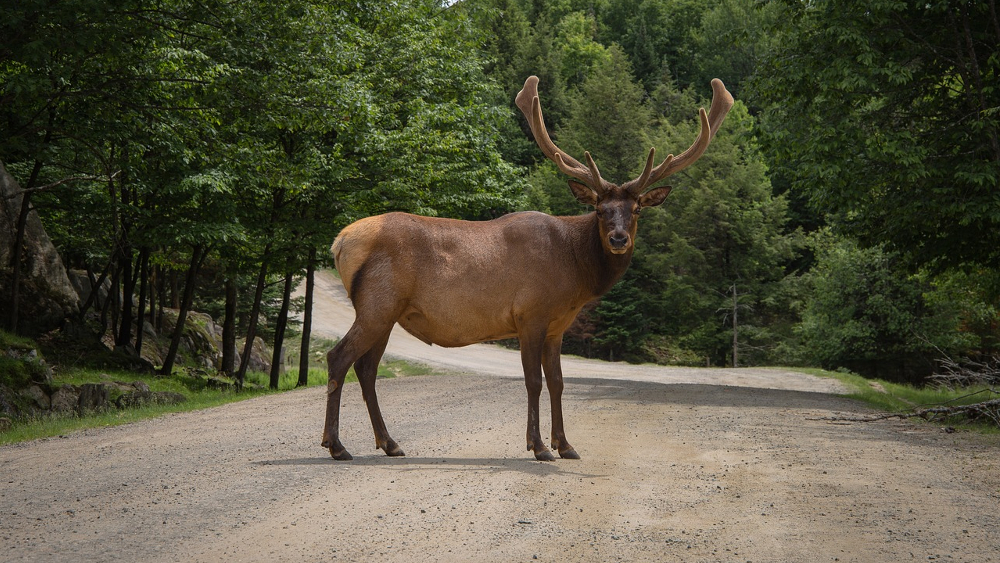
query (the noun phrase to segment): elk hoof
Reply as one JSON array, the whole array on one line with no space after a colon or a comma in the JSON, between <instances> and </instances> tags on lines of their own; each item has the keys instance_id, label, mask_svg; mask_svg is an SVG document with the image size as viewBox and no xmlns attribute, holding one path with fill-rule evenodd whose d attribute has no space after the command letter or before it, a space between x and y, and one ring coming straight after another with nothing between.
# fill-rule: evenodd
<instances>
[{"instance_id":1,"label":"elk hoof","mask_svg":"<svg viewBox=\"0 0 1000 563\"><path fill-rule=\"evenodd\" d=\"M571 459L578 460L582 458L572 447L564 451L560 451L559 454L562 459Z\"/></svg>"},{"instance_id":2,"label":"elk hoof","mask_svg":"<svg viewBox=\"0 0 1000 563\"><path fill-rule=\"evenodd\" d=\"M391 439L389 439L385 447L382 448L387 456L394 457L398 457L405 456L404 451L400 448L398 444Z\"/></svg>"},{"instance_id":3,"label":"elk hoof","mask_svg":"<svg viewBox=\"0 0 1000 563\"><path fill-rule=\"evenodd\" d=\"M348 461L353 460L353 456L349 452L344 449L337 451L331 448L330 451L331 455L335 460L342 461Z\"/></svg>"},{"instance_id":4,"label":"elk hoof","mask_svg":"<svg viewBox=\"0 0 1000 563\"><path fill-rule=\"evenodd\" d=\"M541 461L555 461L554 455L548 450L544 450L535 452L535 456L536 460Z\"/></svg>"},{"instance_id":5,"label":"elk hoof","mask_svg":"<svg viewBox=\"0 0 1000 563\"><path fill-rule=\"evenodd\" d=\"M324 439L321 445L325 448L328 448L332 457L336 460L343 461L348 461L353 459L353 457L344 447L338 439Z\"/></svg>"}]
</instances>

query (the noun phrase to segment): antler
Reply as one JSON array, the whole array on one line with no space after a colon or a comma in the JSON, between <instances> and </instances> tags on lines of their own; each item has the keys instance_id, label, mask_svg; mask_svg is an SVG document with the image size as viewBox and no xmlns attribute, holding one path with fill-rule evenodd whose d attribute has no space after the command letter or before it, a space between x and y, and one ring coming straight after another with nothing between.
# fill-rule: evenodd
<instances>
[{"instance_id":1,"label":"antler","mask_svg":"<svg viewBox=\"0 0 1000 563\"><path fill-rule=\"evenodd\" d=\"M527 120L531 131L539 147L545 156L554 162L563 173L579 180L592 189L599 195L603 195L607 189L605 181L600 177L600 173L589 152L585 152L587 167L560 149L551 141L544 123L537 88L539 80L536 76L529 76L522 89L515 98L515 103L522 112Z\"/></svg>"},{"instance_id":2,"label":"antler","mask_svg":"<svg viewBox=\"0 0 1000 563\"><path fill-rule=\"evenodd\" d=\"M655 149L650 150L645 169L640 177L627 183L622 187L634 195L638 196L651 186L670 175L674 174L691 165L701 157L709 145L732 106L734 101L732 96L725 87L721 80L713 79L711 83L713 90L713 100L708 114L702 107L699 111L701 125L699 134L692 146L676 157L668 155L661 164L654 169L652 167Z\"/></svg>"}]
</instances>

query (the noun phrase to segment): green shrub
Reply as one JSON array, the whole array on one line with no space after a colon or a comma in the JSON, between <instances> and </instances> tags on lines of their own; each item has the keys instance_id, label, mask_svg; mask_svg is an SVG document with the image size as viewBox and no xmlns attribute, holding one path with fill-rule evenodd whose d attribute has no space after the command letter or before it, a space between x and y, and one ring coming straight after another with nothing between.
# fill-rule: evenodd
<instances>
[{"instance_id":1,"label":"green shrub","mask_svg":"<svg viewBox=\"0 0 1000 563\"><path fill-rule=\"evenodd\" d=\"M33 382L45 382L48 378L48 371L44 361L38 353L36 344L31 340L19 337L5 331L0 331L0 384L13 389L19 389L29 386Z\"/></svg>"}]
</instances>

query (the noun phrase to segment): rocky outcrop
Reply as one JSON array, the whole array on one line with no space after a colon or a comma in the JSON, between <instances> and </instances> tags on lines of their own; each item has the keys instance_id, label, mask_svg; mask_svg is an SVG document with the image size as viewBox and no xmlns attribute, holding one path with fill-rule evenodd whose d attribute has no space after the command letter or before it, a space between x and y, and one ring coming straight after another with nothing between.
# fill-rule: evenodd
<instances>
[{"instance_id":1,"label":"rocky outcrop","mask_svg":"<svg viewBox=\"0 0 1000 563\"><path fill-rule=\"evenodd\" d=\"M186 320L176 363L202 369L208 372L221 370L223 341L221 328L210 315L195 311L190 311ZM169 346L169 337L173 332L177 317L177 310L165 309L164 314L163 330L158 335L149 323L144 323L146 339L142 351L143 358L158 366L163 364L163 359ZM270 349L259 336L254 342L251 353L249 369L255 371L269 372L271 356ZM238 340L234 354L236 365L240 363L244 340Z\"/></svg>"},{"instance_id":2,"label":"rocky outcrop","mask_svg":"<svg viewBox=\"0 0 1000 563\"><path fill-rule=\"evenodd\" d=\"M66 384L54 389L49 385L34 385L16 392L4 386L0 386L0 416L14 420L24 418L38 417L48 414L86 414L111 410L134 408L151 405L166 405L179 404L186 401L186 397L180 393L163 391L153 392L143 380L130 383L112 381L101 383L90 383L79 385Z\"/></svg>"},{"instance_id":3,"label":"rocky outcrop","mask_svg":"<svg viewBox=\"0 0 1000 563\"><path fill-rule=\"evenodd\" d=\"M90 300L90 295L93 289L93 283L86 271L71 269L67 273L70 282L78 296L78 300L81 305ZM93 308L99 311L102 304L108 300L111 288L111 280L106 276L103 282L98 289ZM135 302L132 305L137 306Z\"/></svg>"},{"instance_id":4,"label":"rocky outcrop","mask_svg":"<svg viewBox=\"0 0 1000 563\"><path fill-rule=\"evenodd\" d=\"M79 310L77 294L69 280L61 258L45 231L37 214L32 210L27 219L22 257L21 283L19 305L19 330L22 334L37 335L61 326L65 318ZM13 242L16 236L18 218L23 198L19 185L0 163L0 318L6 318L11 313L8 309L12 272L10 267Z\"/></svg>"}]
</instances>

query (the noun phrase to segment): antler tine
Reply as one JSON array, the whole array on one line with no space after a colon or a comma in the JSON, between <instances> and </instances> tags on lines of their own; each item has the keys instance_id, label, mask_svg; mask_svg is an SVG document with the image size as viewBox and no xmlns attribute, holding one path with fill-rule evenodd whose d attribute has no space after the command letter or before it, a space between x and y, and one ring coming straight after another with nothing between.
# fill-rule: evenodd
<instances>
[{"instance_id":1,"label":"antler tine","mask_svg":"<svg viewBox=\"0 0 1000 563\"><path fill-rule=\"evenodd\" d=\"M625 189L634 195L639 195L638 187L639 188L646 185L652 170L655 153L655 147L652 147L649 152L644 169L640 177L625 184L623 187ZM672 159L674 155L668 155L667 159Z\"/></svg>"},{"instance_id":2,"label":"antler tine","mask_svg":"<svg viewBox=\"0 0 1000 563\"><path fill-rule=\"evenodd\" d=\"M711 114L707 113L703 108L699 109L700 125L699 134L692 146L676 157L670 155L658 166L647 175L645 171L639 178L627 184L633 193L640 193L650 186L668 176L678 172L689 166L699 159L705 152L734 103L732 96L725 87L721 80L713 79L711 84L713 88L713 100L711 106ZM647 164L647 170L652 158L652 151Z\"/></svg>"},{"instance_id":3,"label":"antler tine","mask_svg":"<svg viewBox=\"0 0 1000 563\"><path fill-rule=\"evenodd\" d=\"M718 130L734 103L734 99L721 80L716 78L711 81L713 92L713 100L710 108L711 134L713 138Z\"/></svg>"},{"instance_id":4,"label":"antler tine","mask_svg":"<svg viewBox=\"0 0 1000 563\"><path fill-rule=\"evenodd\" d=\"M544 123L539 97L537 92L538 76L529 76L520 92L516 95L515 102L527 120L532 133L538 146L546 157L553 161L563 173L579 180L599 194L604 193L603 182L597 171L596 165L586 167L578 161L560 149L551 141Z\"/></svg>"},{"instance_id":5,"label":"antler tine","mask_svg":"<svg viewBox=\"0 0 1000 563\"><path fill-rule=\"evenodd\" d=\"M592 178L595 179L594 186L592 186L599 194L604 192L603 182L598 168L589 151L585 151L584 155Z\"/></svg>"}]
</instances>

